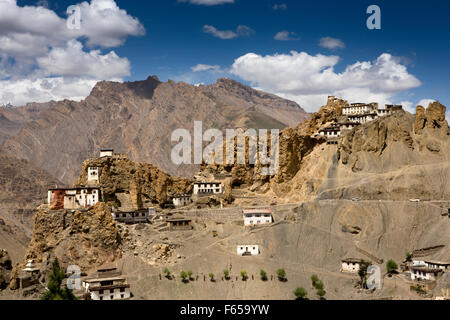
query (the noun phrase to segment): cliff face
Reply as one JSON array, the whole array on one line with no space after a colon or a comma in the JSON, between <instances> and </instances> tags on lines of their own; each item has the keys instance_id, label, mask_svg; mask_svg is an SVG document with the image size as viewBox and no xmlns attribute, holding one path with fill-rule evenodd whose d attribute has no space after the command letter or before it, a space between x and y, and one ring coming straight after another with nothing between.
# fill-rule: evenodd
<instances>
[{"instance_id":1,"label":"cliff face","mask_svg":"<svg viewBox=\"0 0 450 320\"><path fill-rule=\"evenodd\" d=\"M219 172L224 171L232 174L233 184L252 184L251 191L258 190L287 201L304 201L318 199L350 199L355 197L363 199L406 200L413 198L426 199L448 199L450 195L450 160L450 137L448 133L448 125L445 119L446 108L438 103L433 103L426 109L419 107L416 117L403 110L367 123L342 133L337 146L324 144L324 138L311 138L310 135L332 122L340 119L342 106L346 105L345 101L336 99L330 101L316 114L295 129L289 128L282 131L280 137L280 164L278 173L274 176L261 178L258 174L259 167L255 166L202 167L203 172L215 171Z\"/></svg>"},{"instance_id":2,"label":"cliff face","mask_svg":"<svg viewBox=\"0 0 450 320\"><path fill-rule=\"evenodd\" d=\"M12 268L12 262L7 251L3 249L0 249L0 290L4 290L9 285L9 281L10 275Z\"/></svg>"},{"instance_id":3,"label":"cliff face","mask_svg":"<svg viewBox=\"0 0 450 320\"><path fill-rule=\"evenodd\" d=\"M34 232L27 251L26 259L33 259L37 262L49 261L57 257L62 265L77 265L83 270L88 270L97 266L115 261L121 257L121 252L119 246L121 242L120 234L112 218L110 209L108 205L104 203L100 203L86 211L67 211L65 210L53 211L46 210L46 206L41 206L36 213Z\"/></svg>"},{"instance_id":4,"label":"cliff face","mask_svg":"<svg viewBox=\"0 0 450 320\"><path fill-rule=\"evenodd\" d=\"M90 159L83 162L82 168L80 176L74 185L88 185L87 176L89 167L101 167L100 185L102 189L105 201L111 202L117 207L121 207L129 209L138 209L151 206L164 204L167 200L167 194L188 193L191 188L191 181L187 179L183 178L172 177L163 171L150 164L133 162L124 156L117 156L104 158Z\"/></svg>"}]
</instances>

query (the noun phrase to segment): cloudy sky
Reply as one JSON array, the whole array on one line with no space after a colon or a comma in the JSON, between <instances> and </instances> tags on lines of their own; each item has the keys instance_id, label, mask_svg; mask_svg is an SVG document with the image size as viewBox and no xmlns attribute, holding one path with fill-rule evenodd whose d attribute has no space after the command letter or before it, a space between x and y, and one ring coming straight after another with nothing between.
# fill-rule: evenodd
<instances>
[{"instance_id":1,"label":"cloudy sky","mask_svg":"<svg viewBox=\"0 0 450 320\"><path fill-rule=\"evenodd\" d=\"M381 10L381 30L370 30L366 27L367 7L374 3L365 0L349 1L241 0L93 0L82 2L75 0L0 0L0 104L22 105L31 101L41 102L66 98L80 100L87 96L95 83L100 80L129 81L145 79L148 75L157 75L162 80L170 79L194 84L215 82L217 78L229 77L263 90L294 100L308 111L315 111L324 104L328 95L336 95L354 102L402 103L412 111L417 104L425 104L433 98L450 107L450 42L448 36L450 29L450 2L437 0L421 1L376 1ZM81 18L79 28L68 25L67 8L76 4Z\"/></svg>"}]
</instances>

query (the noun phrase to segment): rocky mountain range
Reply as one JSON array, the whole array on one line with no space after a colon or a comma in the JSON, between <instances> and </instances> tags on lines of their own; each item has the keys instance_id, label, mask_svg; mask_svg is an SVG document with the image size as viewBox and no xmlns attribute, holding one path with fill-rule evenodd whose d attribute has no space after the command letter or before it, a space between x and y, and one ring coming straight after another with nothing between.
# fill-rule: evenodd
<instances>
[{"instance_id":1,"label":"rocky mountain range","mask_svg":"<svg viewBox=\"0 0 450 320\"><path fill-rule=\"evenodd\" d=\"M252 88L230 79L220 79L214 84L206 86L194 86L175 81L162 82L154 75L143 81L120 83L103 81L98 83L87 98L81 102L67 101L40 103L29 103L25 106L13 108L0 108L0 217L5 225L0 227L0 247L8 249L14 261L21 259L31 236L35 208L45 200L47 187L70 185L79 177L83 161L98 155L100 148L109 147L128 155L131 160L149 163L176 176L190 176L198 170L196 165L175 166L170 159L172 130L184 128L192 131L194 120L203 121L204 130L211 128L223 129L237 127L279 129L294 126L310 116L300 106L293 102Z\"/></svg>"},{"instance_id":2,"label":"rocky mountain range","mask_svg":"<svg viewBox=\"0 0 450 320\"><path fill-rule=\"evenodd\" d=\"M197 168L193 166L178 167L170 161L171 145L171 135L174 130L181 128L193 131L194 121L203 121L204 130L215 128L221 130L238 127L280 129L289 126L295 126L309 116L297 103L250 88L230 79L220 79L215 84L207 86L194 86L181 82L161 82L154 76L143 81L123 83L107 82L99 82L86 99L80 102L68 101L38 105L32 104L18 109L0 108L0 146L10 154L20 159L25 159L34 165L45 170L57 179L70 184L78 174L76 170L84 160L96 154L101 148L108 147L129 155L132 160L151 163L171 174L182 176L188 176L194 174Z\"/></svg>"}]
</instances>

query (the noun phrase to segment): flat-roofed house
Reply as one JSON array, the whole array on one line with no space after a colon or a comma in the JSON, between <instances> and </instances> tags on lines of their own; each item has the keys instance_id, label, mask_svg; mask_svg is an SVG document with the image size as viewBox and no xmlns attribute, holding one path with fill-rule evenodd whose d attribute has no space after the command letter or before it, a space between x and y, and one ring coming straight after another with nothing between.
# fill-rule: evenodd
<instances>
[{"instance_id":1,"label":"flat-roofed house","mask_svg":"<svg viewBox=\"0 0 450 320\"><path fill-rule=\"evenodd\" d=\"M88 279L83 280L82 284L86 291L90 296L91 300L118 300L129 299L131 296L130 285L126 283L126 279L121 276L116 276L114 277L103 277Z\"/></svg>"},{"instance_id":2,"label":"flat-roofed house","mask_svg":"<svg viewBox=\"0 0 450 320\"><path fill-rule=\"evenodd\" d=\"M107 157L112 157L114 154L114 149L101 149L100 152L100 158Z\"/></svg>"},{"instance_id":3,"label":"flat-roofed house","mask_svg":"<svg viewBox=\"0 0 450 320\"><path fill-rule=\"evenodd\" d=\"M148 208L148 209L133 211L114 211L111 213L114 220L119 222L131 224L146 223L156 214L156 212L155 208Z\"/></svg>"},{"instance_id":4,"label":"flat-roofed house","mask_svg":"<svg viewBox=\"0 0 450 320\"><path fill-rule=\"evenodd\" d=\"M100 179L101 167L88 167L87 178L88 185L89 184L99 184Z\"/></svg>"},{"instance_id":5,"label":"flat-roofed house","mask_svg":"<svg viewBox=\"0 0 450 320\"><path fill-rule=\"evenodd\" d=\"M444 262L432 260L425 260L424 262L427 267L429 268L440 269L444 271L450 270L450 262Z\"/></svg>"},{"instance_id":6,"label":"flat-roofed house","mask_svg":"<svg viewBox=\"0 0 450 320\"><path fill-rule=\"evenodd\" d=\"M433 268L418 266L411 266L410 269L411 275L411 279L414 280L422 280L435 281L439 275L443 273L443 270L438 268Z\"/></svg>"},{"instance_id":7,"label":"flat-roofed house","mask_svg":"<svg viewBox=\"0 0 450 320\"><path fill-rule=\"evenodd\" d=\"M247 226L266 224L269 224L273 222L273 218L272 211L271 209L244 209L243 211L244 225Z\"/></svg>"},{"instance_id":8,"label":"flat-roofed house","mask_svg":"<svg viewBox=\"0 0 450 320\"><path fill-rule=\"evenodd\" d=\"M50 210L57 210L68 209L66 210L84 209L93 206L97 203L101 201L102 197L100 189L96 187L77 187L75 188L57 188L48 190L48 202Z\"/></svg>"},{"instance_id":9,"label":"flat-roofed house","mask_svg":"<svg viewBox=\"0 0 450 320\"><path fill-rule=\"evenodd\" d=\"M259 247L258 245L238 245L237 248L237 254L243 256L251 256L258 255L260 254Z\"/></svg>"},{"instance_id":10,"label":"flat-roofed house","mask_svg":"<svg viewBox=\"0 0 450 320\"><path fill-rule=\"evenodd\" d=\"M359 270L361 266L361 260L363 259L353 258L346 258L341 260L341 272L358 273Z\"/></svg>"},{"instance_id":11,"label":"flat-roofed house","mask_svg":"<svg viewBox=\"0 0 450 320\"><path fill-rule=\"evenodd\" d=\"M192 230L193 228L192 224L192 220L186 218L180 217L173 217L175 218L170 218L166 220L169 231L181 231Z\"/></svg>"},{"instance_id":12,"label":"flat-roofed house","mask_svg":"<svg viewBox=\"0 0 450 320\"><path fill-rule=\"evenodd\" d=\"M363 114L375 112L378 110L378 103L372 103L368 104L364 103L353 103L348 106L346 106L342 107L342 114L347 116L350 115Z\"/></svg>"},{"instance_id":13,"label":"flat-roofed house","mask_svg":"<svg viewBox=\"0 0 450 320\"><path fill-rule=\"evenodd\" d=\"M178 194L173 196L172 197L172 201L174 206L176 207L180 207L188 205L192 203L192 198L190 195L182 194Z\"/></svg>"},{"instance_id":14,"label":"flat-roofed house","mask_svg":"<svg viewBox=\"0 0 450 320\"><path fill-rule=\"evenodd\" d=\"M222 194L223 192L223 187L222 183L218 182L194 182L194 189L193 191L194 195L202 196L203 195L207 195Z\"/></svg>"}]
</instances>

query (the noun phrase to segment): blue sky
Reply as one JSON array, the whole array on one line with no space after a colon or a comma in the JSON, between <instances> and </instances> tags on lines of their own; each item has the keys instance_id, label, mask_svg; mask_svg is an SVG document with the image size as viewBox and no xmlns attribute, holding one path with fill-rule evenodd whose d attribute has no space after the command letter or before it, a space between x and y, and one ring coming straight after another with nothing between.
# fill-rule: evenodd
<instances>
[{"instance_id":1,"label":"blue sky","mask_svg":"<svg viewBox=\"0 0 450 320\"><path fill-rule=\"evenodd\" d=\"M103 78L129 81L143 79L155 73L162 80L170 79L192 83L211 83L221 77L230 77L253 86L295 100L311 112L324 103L326 94L342 95L350 100L376 100L380 102L403 102L412 109L421 99L436 99L450 106L450 40L450 2L438 0L422 1L342 1L230 0L226 4L209 5L195 4L207 0L171 0L159 1L115 0L118 10L125 10L129 24L133 18L145 29L145 33L137 30L136 23L126 33L118 36L120 44L109 45L93 40L95 31L89 31L82 35L72 37L81 44L80 55L99 49L96 61L113 51L118 57L109 56L111 63L110 70L118 70L115 74L96 70L85 75L62 68L54 68L59 57L57 49L74 52L74 45L69 46L61 42L49 44L49 52L36 54L36 66L17 68L31 61L14 55L16 51L3 52L3 66L6 60L14 62L6 66L2 80L15 82L6 87L11 90L4 97L14 96L15 90L24 89L17 74L29 72L27 78L48 79L60 78L67 82L82 78L84 88L75 90L81 95L94 81ZM19 1L15 4L20 10L25 6L43 6L63 19L67 17L66 8L78 1L28 1ZM381 30L368 30L366 8L374 3L381 8ZM335 48L327 48L318 44L321 38L327 38L341 44ZM119 33L122 26L118 17L116 30L113 26L100 35ZM49 90L42 99L54 94L56 98L69 92L58 87L57 95ZM192 71L198 65L209 65L210 70ZM98 21L94 28L117 20ZM315 64L321 65L314 70L304 71ZM112 0L96 0L100 2L115 2ZM45 53L53 58L46 60ZM325 69L332 73L328 77ZM217 36L223 30L222 38ZM64 42L71 38L64 36ZM3 35L12 37L10 32Z\"/></svg>"}]
</instances>

